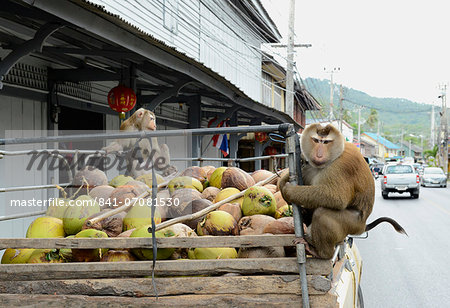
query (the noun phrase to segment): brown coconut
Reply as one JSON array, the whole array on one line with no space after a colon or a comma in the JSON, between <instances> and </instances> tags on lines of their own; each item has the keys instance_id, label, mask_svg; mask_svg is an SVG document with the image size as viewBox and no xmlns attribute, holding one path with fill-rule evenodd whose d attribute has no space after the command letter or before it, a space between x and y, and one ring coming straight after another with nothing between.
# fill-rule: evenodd
<instances>
[{"instance_id":1,"label":"brown coconut","mask_svg":"<svg viewBox=\"0 0 450 308\"><path fill-rule=\"evenodd\" d=\"M274 184L265 184L267 185L262 186L266 188L274 194L277 192L277 186Z\"/></svg>"},{"instance_id":2,"label":"brown coconut","mask_svg":"<svg viewBox=\"0 0 450 308\"><path fill-rule=\"evenodd\" d=\"M101 209L108 208L109 208L110 204L110 196L112 192L115 188L111 186L107 185L102 185L96 187L89 191L89 195L100 205Z\"/></svg>"},{"instance_id":3,"label":"brown coconut","mask_svg":"<svg viewBox=\"0 0 450 308\"><path fill-rule=\"evenodd\" d=\"M205 171L207 180L209 181L211 175L214 171L216 168L216 167L209 165L207 166L202 166L201 168Z\"/></svg>"},{"instance_id":4,"label":"brown coconut","mask_svg":"<svg viewBox=\"0 0 450 308\"><path fill-rule=\"evenodd\" d=\"M118 187L113 190L110 196L111 203L111 207L114 208L119 207L125 204L126 204L130 205L130 209L134 201L134 199L142 193L142 190L131 185L123 185Z\"/></svg>"},{"instance_id":5,"label":"brown coconut","mask_svg":"<svg viewBox=\"0 0 450 308\"><path fill-rule=\"evenodd\" d=\"M294 234L295 232L293 217L283 217L281 218L276 220L266 225L264 229L264 233L279 234Z\"/></svg>"},{"instance_id":6,"label":"brown coconut","mask_svg":"<svg viewBox=\"0 0 450 308\"><path fill-rule=\"evenodd\" d=\"M112 209L105 209L87 218L85 222L82 227L82 230L89 229L94 229L102 231L106 233L110 237L116 237L122 232L123 226L123 220L126 214L125 212L118 213L93 224L92 226L88 227L86 225L87 221L100 215L110 211Z\"/></svg>"},{"instance_id":7,"label":"brown coconut","mask_svg":"<svg viewBox=\"0 0 450 308\"><path fill-rule=\"evenodd\" d=\"M206 199L197 199L192 201L190 206L192 210L192 214L200 211L214 204L210 201ZM193 229L196 229L198 223L203 220L203 219L205 215L201 217L190 221L185 222L186 225Z\"/></svg>"},{"instance_id":8,"label":"brown coconut","mask_svg":"<svg viewBox=\"0 0 450 308\"><path fill-rule=\"evenodd\" d=\"M151 195L151 188L150 188L144 183L140 181L134 180L130 180L132 181L127 182L126 186L127 185L135 187L137 191L141 194L145 192L146 191L150 190L149 192ZM159 189L155 190L158 191L158 190Z\"/></svg>"},{"instance_id":9,"label":"brown coconut","mask_svg":"<svg viewBox=\"0 0 450 308\"><path fill-rule=\"evenodd\" d=\"M285 257L285 251L283 247L255 247L251 248L240 248L238 254L238 258L272 258Z\"/></svg>"},{"instance_id":10,"label":"brown coconut","mask_svg":"<svg viewBox=\"0 0 450 308\"><path fill-rule=\"evenodd\" d=\"M92 166L86 166L78 171L75 175L73 179L72 185L76 191L79 187L83 187L82 188L79 193L79 195L87 194L87 185L90 190L98 186L104 185L108 185L108 180L106 174L102 171ZM84 182L83 177L85 180Z\"/></svg>"},{"instance_id":11,"label":"brown coconut","mask_svg":"<svg viewBox=\"0 0 450 308\"><path fill-rule=\"evenodd\" d=\"M171 197L172 206L168 207L168 213L167 211L168 217L166 218L172 218L186 215L192 213L192 209L191 204L193 200L201 199L201 194L198 190L190 188L182 188L174 191Z\"/></svg>"},{"instance_id":12,"label":"brown coconut","mask_svg":"<svg viewBox=\"0 0 450 308\"><path fill-rule=\"evenodd\" d=\"M275 221L275 218L265 215L256 214L256 215L249 216L245 216L240 219L238 223L238 226L240 231L240 235L260 235L264 233L264 230L265 226L271 222Z\"/></svg>"},{"instance_id":13,"label":"brown coconut","mask_svg":"<svg viewBox=\"0 0 450 308\"><path fill-rule=\"evenodd\" d=\"M167 220L168 216L168 210L169 208L168 203L172 200L170 196L170 193L168 189L160 190L157 194L157 198L156 205L161 216L161 221ZM147 197L151 199L151 196Z\"/></svg>"},{"instance_id":14,"label":"brown coconut","mask_svg":"<svg viewBox=\"0 0 450 308\"><path fill-rule=\"evenodd\" d=\"M216 187L212 186L205 188L203 192L202 193L202 199L206 199L213 202L217 195L220 191L220 189Z\"/></svg>"},{"instance_id":15,"label":"brown coconut","mask_svg":"<svg viewBox=\"0 0 450 308\"><path fill-rule=\"evenodd\" d=\"M277 191L274 195L276 202L277 209L278 209L288 204L287 203L285 200L284 200L280 191Z\"/></svg>"},{"instance_id":16,"label":"brown coconut","mask_svg":"<svg viewBox=\"0 0 450 308\"><path fill-rule=\"evenodd\" d=\"M226 203L222 205L217 209L230 213L233 216L237 222L242 218L242 214L241 207L239 203Z\"/></svg>"},{"instance_id":17,"label":"brown coconut","mask_svg":"<svg viewBox=\"0 0 450 308\"><path fill-rule=\"evenodd\" d=\"M205 170L198 166L191 166L183 171L180 175L181 176L187 176L192 177L198 180L203 184L207 179L207 174Z\"/></svg>"},{"instance_id":18,"label":"brown coconut","mask_svg":"<svg viewBox=\"0 0 450 308\"><path fill-rule=\"evenodd\" d=\"M253 172L251 175L255 182L257 183L266 179L274 175L274 173L267 170L261 169ZM276 185L277 183L278 178L275 178L275 179L269 182L268 184L272 184Z\"/></svg>"},{"instance_id":19,"label":"brown coconut","mask_svg":"<svg viewBox=\"0 0 450 308\"><path fill-rule=\"evenodd\" d=\"M109 250L106 254L102 256L100 262L119 262L136 261L136 258L129 251L125 250Z\"/></svg>"},{"instance_id":20,"label":"brown coconut","mask_svg":"<svg viewBox=\"0 0 450 308\"><path fill-rule=\"evenodd\" d=\"M246 189L254 185L255 183L254 179L247 173L241 169L236 167L229 167L223 172L222 177L221 188L234 187L241 191Z\"/></svg>"}]
</instances>

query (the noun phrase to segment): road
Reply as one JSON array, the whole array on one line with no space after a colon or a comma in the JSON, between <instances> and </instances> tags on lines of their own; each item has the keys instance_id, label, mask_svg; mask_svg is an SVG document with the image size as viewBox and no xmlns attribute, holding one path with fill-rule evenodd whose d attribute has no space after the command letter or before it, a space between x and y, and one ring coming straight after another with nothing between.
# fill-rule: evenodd
<instances>
[{"instance_id":1,"label":"road","mask_svg":"<svg viewBox=\"0 0 450 308\"><path fill-rule=\"evenodd\" d=\"M427 188L421 187L419 199L410 199L408 194L390 194L391 198L386 200L382 198L378 180L377 179L374 210L368 220L370 222L381 216L389 216L398 221L408 233L408 237L397 233L389 224L384 223L371 230L367 239L356 239L356 243L361 253L363 260L363 267L361 285L366 308L417 307L450 307L450 187L444 188Z\"/></svg>"}]
</instances>

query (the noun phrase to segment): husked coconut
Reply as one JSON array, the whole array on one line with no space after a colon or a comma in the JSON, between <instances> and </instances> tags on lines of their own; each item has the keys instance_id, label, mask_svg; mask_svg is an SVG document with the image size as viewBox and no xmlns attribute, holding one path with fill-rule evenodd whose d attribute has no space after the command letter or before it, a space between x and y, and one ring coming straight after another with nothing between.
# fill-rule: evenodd
<instances>
[{"instance_id":1,"label":"husked coconut","mask_svg":"<svg viewBox=\"0 0 450 308\"><path fill-rule=\"evenodd\" d=\"M89 196L91 196L100 205L101 209L109 208L111 204L110 199L112 192L115 188L109 185L102 185L96 187L89 191Z\"/></svg>"},{"instance_id":2,"label":"husked coconut","mask_svg":"<svg viewBox=\"0 0 450 308\"><path fill-rule=\"evenodd\" d=\"M168 218L172 218L186 215L192 213L191 202L194 200L201 199L201 193L195 189L191 188L181 188L174 191L171 197L171 201L172 205L168 209Z\"/></svg>"},{"instance_id":3,"label":"husked coconut","mask_svg":"<svg viewBox=\"0 0 450 308\"><path fill-rule=\"evenodd\" d=\"M255 183L254 179L246 172L239 168L235 167L229 167L223 172L222 177L221 184L221 188L234 187L241 191L246 189L256 184Z\"/></svg>"},{"instance_id":4,"label":"husked coconut","mask_svg":"<svg viewBox=\"0 0 450 308\"><path fill-rule=\"evenodd\" d=\"M239 203L225 203L218 208L218 210L221 210L227 212L233 216L237 222L242 218L242 214L241 207Z\"/></svg>"},{"instance_id":5,"label":"husked coconut","mask_svg":"<svg viewBox=\"0 0 450 308\"><path fill-rule=\"evenodd\" d=\"M130 253L129 251L125 250L108 250L102 257L100 261L101 262L119 262L136 261L136 260L135 256Z\"/></svg>"},{"instance_id":6,"label":"husked coconut","mask_svg":"<svg viewBox=\"0 0 450 308\"><path fill-rule=\"evenodd\" d=\"M266 188L274 194L277 192L277 186L273 184L265 184L267 185L262 186Z\"/></svg>"},{"instance_id":7,"label":"husked coconut","mask_svg":"<svg viewBox=\"0 0 450 308\"><path fill-rule=\"evenodd\" d=\"M72 185L76 191L79 187L83 187L78 194L86 194L88 186L89 190L99 186L108 184L108 180L106 174L102 171L95 167L91 166L86 166L78 171L75 175L73 179Z\"/></svg>"},{"instance_id":8,"label":"husked coconut","mask_svg":"<svg viewBox=\"0 0 450 308\"><path fill-rule=\"evenodd\" d=\"M264 233L279 234L294 234L295 232L293 217L283 217L281 218L276 220L266 225L264 229Z\"/></svg>"},{"instance_id":9,"label":"husked coconut","mask_svg":"<svg viewBox=\"0 0 450 308\"><path fill-rule=\"evenodd\" d=\"M161 216L161 221L162 221L166 220L169 216L168 212L169 210L169 204L172 200L168 189L160 190L157 194L157 200L155 205L156 205ZM147 197L151 199L151 196Z\"/></svg>"},{"instance_id":10,"label":"husked coconut","mask_svg":"<svg viewBox=\"0 0 450 308\"><path fill-rule=\"evenodd\" d=\"M131 205L133 204L135 198L141 194L142 193L140 189L135 187L136 186L128 185L123 185L118 187L113 190L110 196L111 206L113 208L119 207L126 204Z\"/></svg>"},{"instance_id":11,"label":"husked coconut","mask_svg":"<svg viewBox=\"0 0 450 308\"><path fill-rule=\"evenodd\" d=\"M206 199L195 199L197 200L193 200L190 206L192 210L192 213L196 213L214 204L210 201ZM205 216L201 216L201 217L186 222L186 225L193 229L196 229L199 222L202 221Z\"/></svg>"},{"instance_id":12,"label":"husked coconut","mask_svg":"<svg viewBox=\"0 0 450 308\"><path fill-rule=\"evenodd\" d=\"M183 171L180 175L181 176L187 176L192 177L198 180L203 184L207 179L207 175L206 171L202 168L198 166L191 166Z\"/></svg>"},{"instance_id":13,"label":"husked coconut","mask_svg":"<svg viewBox=\"0 0 450 308\"><path fill-rule=\"evenodd\" d=\"M94 229L102 231L106 233L110 237L115 237L119 235L122 231L123 227L123 220L126 214L125 212L118 213L93 224L92 226L88 227L86 226L87 221L100 215L111 211L111 209L106 209L94 214L87 218L82 227L82 230L89 229Z\"/></svg>"},{"instance_id":14,"label":"husked coconut","mask_svg":"<svg viewBox=\"0 0 450 308\"><path fill-rule=\"evenodd\" d=\"M205 188L203 192L202 193L202 199L206 199L212 202L213 201L214 201L217 195L220 191L220 189L216 187L212 186Z\"/></svg>"},{"instance_id":15,"label":"husked coconut","mask_svg":"<svg viewBox=\"0 0 450 308\"><path fill-rule=\"evenodd\" d=\"M257 183L266 179L274 175L274 173L267 170L261 169L253 172L251 175L255 182ZM269 182L268 184L272 184L276 185L277 183L278 178L276 176L276 178Z\"/></svg>"},{"instance_id":16,"label":"husked coconut","mask_svg":"<svg viewBox=\"0 0 450 308\"><path fill-rule=\"evenodd\" d=\"M265 215L256 214L256 215L249 216L245 216L240 219L238 223L238 226L240 231L240 235L260 235L264 233L264 229L267 224L271 222L275 221L275 218Z\"/></svg>"},{"instance_id":17,"label":"husked coconut","mask_svg":"<svg viewBox=\"0 0 450 308\"><path fill-rule=\"evenodd\" d=\"M287 203L285 200L284 200L280 191L277 191L274 195L276 202L277 209L278 209L288 204Z\"/></svg>"},{"instance_id":18,"label":"husked coconut","mask_svg":"<svg viewBox=\"0 0 450 308\"><path fill-rule=\"evenodd\" d=\"M207 180L209 181L212 173L213 173L216 168L216 167L209 165L207 166L202 166L201 168L205 171Z\"/></svg>"}]
</instances>

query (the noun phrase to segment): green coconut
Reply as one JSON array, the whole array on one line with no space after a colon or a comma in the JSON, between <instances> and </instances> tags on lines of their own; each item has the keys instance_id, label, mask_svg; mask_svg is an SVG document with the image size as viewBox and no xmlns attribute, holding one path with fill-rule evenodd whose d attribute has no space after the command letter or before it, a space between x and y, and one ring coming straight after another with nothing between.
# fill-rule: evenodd
<instances>
[{"instance_id":1,"label":"green coconut","mask_svg":"<svg viewBox=\"0 0 450 308\"><path fill-rule=\"evenodd\" d=\"M29 259L28 259L27 263L63 263L64 261L59 254L59 253L57 249L34 249L34 250L31 254Z\"/></svg>"},{"instance_id":2,"label":"green coconut","mask_svg":"<svg viewBox=\"0 0 450 308\"><path fill-rule=\"evenodd\" d=\"M123 232L131 229L138 228L145 225L151 225L151 206L144 204L140 205L138 201L129 211L123 220ZM155 213L154 217L155 221L155 225L161 223L161 216L159 210L155 206Z\"/></svg>"},{"instance_id":3,"label":"green coconut","mask_svg":"<svg viewBox=\"0 0 450 308\"><path fill-rule=\"evenodd\" d=\"M217 210L212 212L208 213L202 221L198 223L197 228L197 234L202 236L203 235L217 235L215 236L224 235L238 235L239 233L238 225L234 217L229 213L221 210Z\"/></svg>"},{"instance_id":4,"label":"green coconut","mask_svg":"<svg viewBox=\"0 0 450 308\"><path fill-rule=\"evenodd\" d=\"M33 222L32 222L28 228L26 235L27 238L60 238L64 237L65 233L62 220L58 218L46 216L36 218Z\"/></svg>"},{"instance_id":5,"label":"green coconut","mask_svg":"<svg viewBox=\"0 0 450 308\"><path fill-rule=\"evenodd\" d=\"M95 249L72 249L72 260L78 262L85 262L100 261L101 257L109 250L104 248L97 248ZM93 229L88 229L78 232L73 238L108 238L108 235L104 232L99 230Z\"/></svg>"},{"instance_id":6,"label":"green coconut","mask_svg":"<svg viewBox=\"0 0 450 308\"><path fill-rule=\"evenodd\" d=\"M1 264L20 264L27 263L27 262L34 250L35 249L19 249L9 248L7 249L6 249L3 255L1 260Z\"/></svg>"},{"instance_id":7,"label":"green coconut","mask_svg":"<svg viewBox=\"0 0 450 308\"><path fill-rule=\"evenodd\" d=\"M219 188L221 188L222 180L222 176L223 172L228 168L226 167L218 167L220 168L216 168L209 178L209 186L213 186Z\"/></svg>"},{"instance_id":8,"label":"green coconut","mask_svg":"<svg viewBox=\"0 0 450 308\"><path fill-rule=\"evenodd\" d=\"M183 188L188 188L195 189L200 192L204 191L203 190L203 184L198 180L192 177L188 176L179 176L169 181L168 186L168 187L170 194L173 194L175 190Z\"/></svg>"},{"instance_id":9,"label":"green coconut","mask_svg":"<svg viewBox=\"0 0 450 308\"><path fill-rule=\"evenodd\" d=\"M109 184L110 186L117 187L127 184L130 181L134 180L131 176L119 175L115 177L109 182Z\"/></svg>"},{"instance_id":10,"label":"green coconut","mask_svg":"<svg viewBox=\"0 0 450 308\"><path fill-rule=\"evenodd\" d=\"M153 260L153 249L135 248L130 250L138 259L143 260ZM153 233L147 231L152 225L146 225L138 228L131 233L130 237L142 237L151 238ZM167 259L172 255L175 250L174 248L162 248L157 250L157 255L156 259L160 260ZM155 232L155 236L158 238L171 237L175 236L175 234L172 230L168 229L163 229Z\"/></svg>"},{"instance_id":11,"label":"green coconut","mask_svg":"<svg viewBox=\"0 0 450 308\"><path fill-rule=\"evenodd\" d=\"M244 199L242 203L242 211L244 216L249 216L257 214L261 214L265 215L274 216L277 208L276 205L276 201L274 195L267 188L259 186L254 186L247 189L244 195Z\"/></svg>"},{"instance_id":12,"label":"green coconut","mask_svg":"<svg viewBox=\"0 0 450 308\"><path fill-rule=\"evenodd\" d=\"M63 219L65 210L66 210L69 205L68 203L69 201L68 199L60 198L55 198L57 199L53 199L51 203L49 203L47 210L45 215L61 219Z\"/></svg>"},{"instance_id":13,"label":"green coconut","mask_svg":"<svg viewBox=\"0 0 450 308\"><path fill-rule=\"evenodd\" d=\"M101 211L99 204L95 202L93 198L87 195L82 195L76 199L71 201L70 206L66 210L64 214L63 222L64 230L67 235L72 235L76 234L81 231L83 225L86 219L91 216Z\"/></svg>"},{"instance_id":14,"label":"green coconut","mask_svg":"<svg viewBox=\"0 0 450 308\"><path fill-rule=\"evenodd\" d=\"M191 259L228 259L237 258L237 252L235 248L219 247L221 248L201 248L189 249L188 254L188 258Z\"/></svg>"}]
</instances>

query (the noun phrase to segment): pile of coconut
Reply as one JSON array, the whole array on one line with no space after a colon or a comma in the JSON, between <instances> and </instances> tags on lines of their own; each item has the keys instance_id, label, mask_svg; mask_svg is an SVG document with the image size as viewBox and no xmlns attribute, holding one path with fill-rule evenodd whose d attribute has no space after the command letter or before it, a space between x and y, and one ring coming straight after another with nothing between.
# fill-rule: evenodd
<instances>
[{"instance_id":1,"label":"pile of coconut","mask_svg":"<svg viewBox=\"0 0 450 308\"><path fill-rule=\"evenodd\" d=\"M218 208L199 218L172 225L156 232L156 237L191 237L208 235L217 236L231 235L294 234L292 207L285 202L277 188L277 178L262 186L254 185L275 175L268 170L258 170L250 174L236 167L193 166L186 169L178 176L167 181L157 174L155 179L158 189L156 201L150 197L136 199L152 187L153 181L151 173L134 178L122 175L117 176L109 181L103 171L89 166L81 170L74 177L73 186L78 190L70 197L64 192L64 197L56 199L49 205L45 216L36 218L30 225L26 233L26 238L64 238L152 237L148 230L151 225L151 203L155 205L155 223L158 224L164 221L198 212L212 205L244 191L243 196L223 204ZM109 262L145 260L153 260L152 249L137 249L110 250L100 249L6 249L1 261L2 264L29 263L92 262L96 261ZM285 257L285 251L283 247L273 248L232 248L158 249L157 259L178 259L182 258L197 259L255 258L262 257ZM121 212L88 226L86 222L118 207L127 208Z\"/></svg>"}]
</instances>

